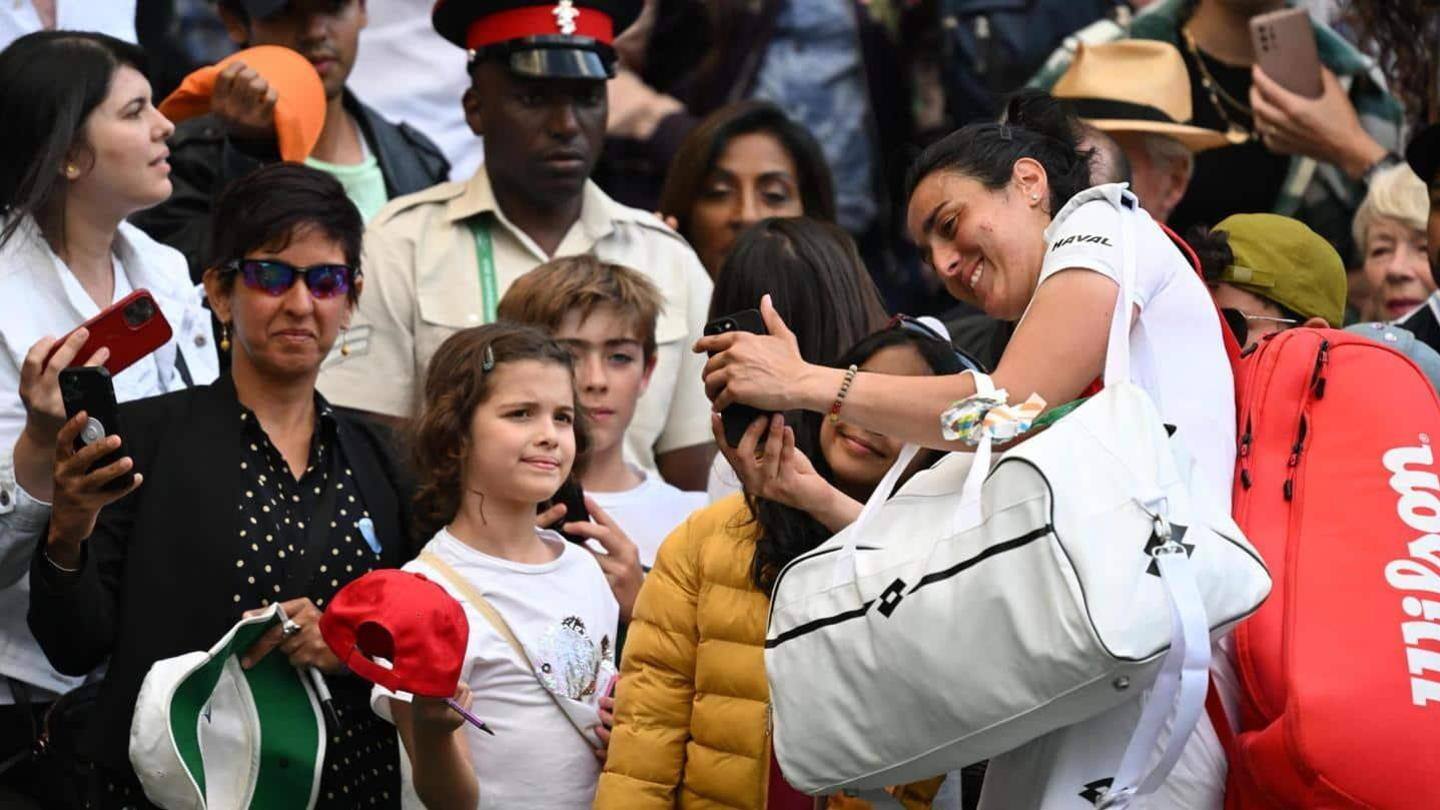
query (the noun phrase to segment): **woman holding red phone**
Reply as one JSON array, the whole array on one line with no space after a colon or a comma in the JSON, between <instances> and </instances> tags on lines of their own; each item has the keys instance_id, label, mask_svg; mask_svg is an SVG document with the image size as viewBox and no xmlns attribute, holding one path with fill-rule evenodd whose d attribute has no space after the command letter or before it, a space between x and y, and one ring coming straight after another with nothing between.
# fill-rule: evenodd
<instances>
[{"instance_id":1,"label":"woman holding red phone","mask_svg":"<svg viewBox=\"0 0 1440 810\"><path fill-rule=\"evenodd\" d=\"M107 474L86 472L107 447L71 448L84 422L71 418L60 433L54 464L54 509L44 542L32 559L28 622L48 659L63 673L82 673L107 660L106 680L81 733L104 795L99 807L148 808L156 770L131 764L128 735L142 681L155 662L210 647L245 614L279 603L288 618L241 655L242 668L276 657L325 679L338 721L330 722L315 808L352 808L360 795L366 807L399 808L399 764L394 730L369 710L370 685L345 671L320 635L318 620L338 590L373 569L398 567L412 556L407 505L411 496L383 439L370 427L334 410L314 389L321 363L342 340L361 292L359 212L332 175L298 164L277 162L237 180L217 199L204 278L207 294L231 357L229 370L212 383L121 405L119 417L128 460L115 464L108 475L140 473L144 482L108 506L85 482Z\"/></svg>"},{"instance_id":2,"label":"woman holding red phone","mask_svg":"<svg viewBox=\"0 0 1440 810\"><path fill-rule=\"evenodd\" d=\"M146 290L174 335L127 368L112 367L116 397L124 402L211 381L219 370L206 316L180 253L159 244L125 222L129 215L166 199L171 192L165 140L174 127L154 108L140 48L100 34L52 31L21 37L0 53L0 173L0 763L32 747L39 717L56 697L77 687L83 679L55 672L24 623L30 585L26 573L35 543L50 515L51 484L57 434L65 420L57 379L59 370L69 365L106 363L111 352L105 348L79 355L89 336L84 330L55 341L136 290ZM0 798L6 788L51 804L63 801L41 783L58 781L38 772L38 765L22 755L19 764L0 773Z\"/></svg>"}]
</instances>

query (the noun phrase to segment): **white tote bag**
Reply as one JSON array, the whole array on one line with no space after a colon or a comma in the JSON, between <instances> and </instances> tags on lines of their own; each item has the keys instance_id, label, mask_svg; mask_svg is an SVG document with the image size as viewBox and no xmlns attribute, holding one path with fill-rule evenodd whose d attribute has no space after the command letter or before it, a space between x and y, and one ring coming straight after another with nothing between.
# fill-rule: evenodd
<instances>
[{"instance_id":1,"label":"white tote bag","mask_svg":"<svg viewBox=\"0 0 1440 810\"><path fill-rule=\"evenodd\" d=\"M853 525L782 569L774 586L765 657L772 703L776 755L788 782L808 793L863 791L922 779L999 754L1132 700L1154 684L1114 778L1101 792L1100 805L1119 807L1162 784L1203 709L1212 636L1217 637L1258 608L1271 587L1266 567L1227 514L1209 508L1210 499L1193 497L1157 411L1146 392L1128 381L1130 313L1125 292L1134 282L1133 245L1126 216L1124 276L1107 354L1105 390L1044 431L1002 454L992 469L988 439L972 454L952 454L889 497L916 449L908 446ZM1159 759L1152 756L1167 722L1175 729Z\"/></svg>"}]
</instances>

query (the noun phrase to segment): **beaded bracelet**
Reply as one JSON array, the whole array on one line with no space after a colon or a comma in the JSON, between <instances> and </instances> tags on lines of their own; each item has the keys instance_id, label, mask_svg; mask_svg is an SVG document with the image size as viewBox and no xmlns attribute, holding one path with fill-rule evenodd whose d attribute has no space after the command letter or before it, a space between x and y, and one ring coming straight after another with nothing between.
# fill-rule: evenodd
<instances>
[{"instance_id":1,"label":"beaded bracelet","mask_svg":"<svg viewBox=\"0 0 1440 810\"><path fill-rule=\"evenodd\" d=\"M827 416L832 423L838 422L840 411L843 405L843 402L855 378L859 368L853 364L848 367L845 377L834 401Z\"/></svg>"}]
</instances>

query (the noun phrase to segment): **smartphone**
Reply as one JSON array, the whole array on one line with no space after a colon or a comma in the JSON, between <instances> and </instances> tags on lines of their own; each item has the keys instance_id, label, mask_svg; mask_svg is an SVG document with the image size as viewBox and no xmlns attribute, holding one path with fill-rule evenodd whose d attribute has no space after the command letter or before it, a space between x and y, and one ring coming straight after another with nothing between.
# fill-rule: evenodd
<instances>
[{"instance_id":1,"label":"smartphone","mask_svg":"<svg viewBox=\"0 0 1440 810\"><path fill-rule=\"evenodd\" d=\"M1296 7L1258 15L1250 20L1250 31L1257 62L1266 75L1291 92L1309 98L1322 96L1323 88L1321 68L1314 31L1308 12L1304 8Z\"/></svg>"},{"instance_id":2,"label":"smartphone","mask_svg":"<svg viewBox=\"0 0 1440 810\"><path fill-rule=\"evenodd\" d=\"M67 418L72 418L83 410L87 415L87 422L73 443L77 451L110 435L120 435L119 408L115 398L112 376L104 366L65 368L59 372L59 384ZM90 467L90 471L109 465L126 456L127 450L122 441L121 446L103 457ZM132 484L134 471L117 476L103 487L111 491L124 490Z\"/></svg>"},{"instance_id":3,"label":"smartphone","mask_svg":"<svg viewBox=\"0 0 1440 810\"><path fill-rule=\"evenodd\" d=\"M566 514L555 528L567 541L583 545L587 542L588 538L583 536L565 532L561 527L564 523L575 522L589 522L591 517L585 504L583 489L572 476L561 486L550 500L539 505L537 512L542 512L558 503L564 503L566 507Z\"/></svg>"},{"instance_id":4,"label":"smartphone","mask_svg":"<svg viewBox=\"0 0 1440 810\"><path fill-rule=\"evenodd\" d=\"M113 375L117 375L170 340L173 330L150 293L142 288L115 302L77 328L87 328L91 334L73 361L77 364L83 363L103 346L110 349L110 355L103 365ZM46 364L68 337L77 330L72 330L52 347L46 358Z\"/></svg>"},{"instance_id":5,"label":"smartphone","mask_svg":"<svg viewBox=\"0 0 1440 810\"><path fill-rule=\"evenodd\" d=\"M753 407L736 403L728 406L721 414L725 438L730 447L737 447L749 427L759 418L769 414ZM756 309L747 309L715 320L706 325L703 333L708 336L735 331L741 331L761 335L768 334L761 313Z\"/></svg>"}]
</instances>

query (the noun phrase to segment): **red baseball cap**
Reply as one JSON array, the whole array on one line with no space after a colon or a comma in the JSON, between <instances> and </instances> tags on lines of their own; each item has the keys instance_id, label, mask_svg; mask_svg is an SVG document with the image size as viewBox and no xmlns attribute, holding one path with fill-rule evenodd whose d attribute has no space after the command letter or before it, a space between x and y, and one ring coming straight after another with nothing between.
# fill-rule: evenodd
<instances>
[{"instance_id":1,"label":"red baseball cap","mask_svg":"<svg viewBox=\"0 0 1440 810\"><path fill-rule=\"evenodd\" d=\"M356 674L391 691L440 699L453 697L462 671L468 640L468 624L462 606L441 587L422 575L394 569L375 570L349 583L332 598L319 623L322 636L335 655ZM374 659L384 659L392 664L388 669Z\"/></svg>"}]
</instances>

